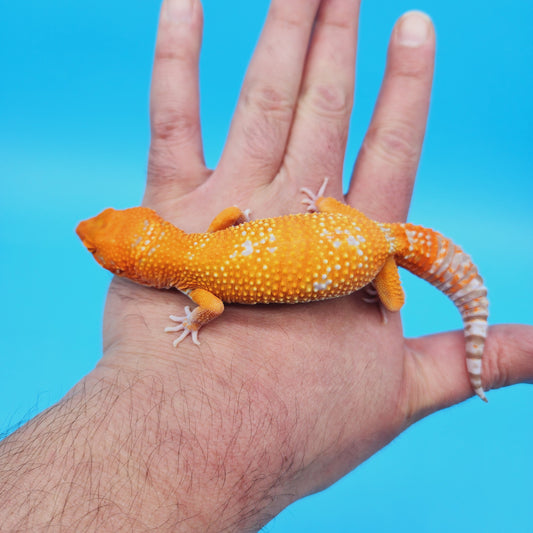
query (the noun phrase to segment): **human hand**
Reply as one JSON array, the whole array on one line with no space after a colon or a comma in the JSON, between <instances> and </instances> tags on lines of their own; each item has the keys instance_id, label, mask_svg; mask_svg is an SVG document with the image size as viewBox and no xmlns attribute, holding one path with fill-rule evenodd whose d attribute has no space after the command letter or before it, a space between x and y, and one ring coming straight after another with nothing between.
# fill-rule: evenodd
<instances>
[{"instance_id":1,"label":"human hand","mask_svg":"<svg viewBox=\"0 0 533 533\"><path fill-rule=\"evenodd\" d=\"M141 398L155 381L161 387L166 419L183 430L183 416L195 424L188 437L211 451L208 480L223 472L230 485L242 481L250 491L253 484L267 500L248 502L257 512L274 513L292 500L327 486L375 452L421 416L470 397L471 390L464 368L464 339L461 331L413 340L403 339L399 313L384 326L375 307L364 304L358 296L298 306L228 306L222 317L202 330L200 349L185 340L176 351L163 331L169 316L186 303L180 295L146 289L116 278L109 293L104 336L105 354L98 371L120 368L136 374ZM186 231L203 231L219 210L232 204L251 208L255 218L301 211L299 190L303 185L316 190L326 175L332 177L329 193L341 199L341 176L353 95L358 3L352 0L333 2L273 1L262 35L248 71L224 152L216 169L210 172L204 165L200 132L197 71L201 23L200 5L193 1L193 12L172 10L180 1L163 3L152 85L152 140L145 204ZM355 167L346 201L378 220L405 220L424 134L431 86L435 43L432 25L421 13L404 16L395 28L390 43L388 64L376 109ZM491 329L486 348L483 385L488 388L531 378L533 369L528 361L533 340L530 329L508 326ZM188 414L171 408L171 398L177 393L188 406ZM192 512L199 492L184 497ZM191 451L191 464L205 459ZM216 497L227 502L228 495L222 489Z\"/></svg>"}]
</instances>

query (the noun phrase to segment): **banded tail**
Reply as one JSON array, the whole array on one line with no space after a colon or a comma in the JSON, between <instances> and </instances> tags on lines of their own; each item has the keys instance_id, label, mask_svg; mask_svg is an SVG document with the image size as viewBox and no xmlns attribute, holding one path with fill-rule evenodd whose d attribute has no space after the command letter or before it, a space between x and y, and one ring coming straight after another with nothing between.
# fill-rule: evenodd
<instances>
[{"instance_id":1,"label":"banded tail","mask_svg":"<svg viewBox=\"0 0 533 533\"><path fill-rule=\"evenodd\" d=\"M474 391L482 400L487 401L482 385L482 359L487 330L488 309L487 290L482 279L470 257L449 239L433 230L411 224L391 224L393 232L399 240L398 253L395 257L398 265L430 283L449 297L460 311L463 320L466 345L466 363L471 385Z\"/></svg>"}]
</instances>

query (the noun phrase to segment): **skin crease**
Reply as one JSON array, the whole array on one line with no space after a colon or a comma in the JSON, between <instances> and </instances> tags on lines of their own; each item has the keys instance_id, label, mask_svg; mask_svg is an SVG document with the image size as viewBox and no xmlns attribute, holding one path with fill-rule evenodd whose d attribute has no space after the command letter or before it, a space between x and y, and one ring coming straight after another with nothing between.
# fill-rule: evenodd
<instances>
[{"instance_id":1,"label":"skin crease","mask_svg":"<svg viewBox=\"0 0 533 533\"><path fill-rule=\"evenodd\" d=\"M159 291L114 278L105 307L103 356L97 367L62 400L1 443L0 501L10 501L9 509L0 509L3 527L40 531L50 524L67 530L110 531L155 529L159 531L254 531L298 497L323 489L346 474L421 417L472 396L464 365L464 341L462 331L404 340L399 312L383 326L378 308L364 303L359 296L294 306L227 306L223 317L203 329L200 348L185 340L176 351L164 331L168 318L190 302L174 291ZM201 4L196 0L166 0L162 4L154 66L151 99L152 139L144 204L188 232L205 230L214 216L229 204L250 207L255 219L302 211L299 189L304 186L316 191L326 175L331 177L328 194L341 199L341 174L353 96L358 3L354 0L273 0L262 34L248 70L223 154L215 171L207 170L203 161L198 98L198 61L202 24ZM435 34L427 16L413 12L401 18L393 30L383 84L345 201L377 221L403 221L406 217L425 129L434 62ZM533 327L499 326L490 328L484 359L485 390L533 379ZM422 43L414 45L414 29L401 39L401 25L416 20L422 24Z\"/></svg>"}]
</instances>

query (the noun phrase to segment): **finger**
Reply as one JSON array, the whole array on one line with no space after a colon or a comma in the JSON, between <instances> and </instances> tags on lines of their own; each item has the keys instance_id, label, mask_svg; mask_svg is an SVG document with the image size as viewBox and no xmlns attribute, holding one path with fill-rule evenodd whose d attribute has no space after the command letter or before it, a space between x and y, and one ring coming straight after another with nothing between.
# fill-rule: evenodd
<instances>
[{"instance_id":1,"label":"finger","mask_svg":"<svg viewBox=\"0 0 533 533\"><path fill-rule=\"evenodd\" d=\"M432 412L455 404L472 396L473 394L466 369L464 337L462 332L456 331L408 340L409 350L405 370L405 408L409 424ZM533 380L533 327L521 325L501 325L490 327L483 358L483 385L486 390L502 387Z\"/></svg>"},{"instance_id":2,"label":"finger","mask_svg":"<svg viewBox=\"0 0 533 533\"><path fill-rule=\"evenodd\" d=\"M202 10L199 0L165 0L162 4L154 59L150 106L151 128L152 137L149 158L148 182L145 200L149 201L163 194L167 197L171 197L195 187L205 177L199 111L199 90L198 67L202 28Z\"/></svg>"},{"instance_id":3,"label":"finger","mask_svg":"<svg viewBox=\"0 0 533 533\"><path fill-rule=\"evenodd\" d=\"M273 0L261 36L247 72L225 147L216 171L217 176L227 180L247 178L241 185L252 188L270 182L279 169L283 157L301 81L301 77L311 31L319 0Z\"/></svg>"},{"instance_id":4,"label":"finger","mask_svg":"<svg viewBox=\"0 0 533 533\"><path fill-rule=\"evenodd\" d=\"M433 74L435 47L435 34L430 19L420 12L411 12L402 16L394 28L389 46L388 59L384 78L374 113L355 165L348 200L350 204L363 209L366 214L381 221L398 221L406 218L413 185L419 160L426 126Z\"/></svg>"},{"instance_id":5,"label":"finger","mask_svg":"<svg viewBox=\"0 0 533 533\"><path fill-rule=\"evenodd\" d=\"M302 88L288 144L284 168L289 176L305 177L306 185L314 188L322 182L325 176L332 177L330 195L337 188L337 195L341 194L342 186L341 181L345 149L353 100L359 1L349 0L332 0L322 4L317 17L302 83Z\"/></svg>"}]
</instances>

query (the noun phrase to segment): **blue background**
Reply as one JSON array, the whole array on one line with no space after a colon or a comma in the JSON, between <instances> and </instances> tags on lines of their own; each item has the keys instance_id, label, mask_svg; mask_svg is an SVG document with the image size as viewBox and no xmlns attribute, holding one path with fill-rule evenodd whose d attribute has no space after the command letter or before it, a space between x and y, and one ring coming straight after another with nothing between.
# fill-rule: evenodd
<instances>
[{"instance_id":1,"label":"blue background","mask_svg":"<svg viewBox=\"0 0 533 533\"><path fill-rule=\"evenodd\" d=\"M148 92L159 4L158 0L1 1L0 82L0 278L2 299L0 309L0 432L7 432L55 401L96 364L100 351L100 320L109 276L90 259L73 232L78 221L108 206L125 207L141 202L149 141ZM436 228L458 241L473 256L489 287L492 322L533 322L532 242L533 112L533 3L522 1L419 0L417 4L400 0L373 1L362 6L356 102L345 171L349 173L369 119L382 75L389 33L396 18L410 8L422 9L432 15L438 34L437 64L429 128L409 219ZM292 505L266 527L265 531L356 531L467 532L533 531L533 388L523 385L489 393L488 406L474 399L423 420L330 489ZM205 0L205 33L202 61L202 116L208 165L214 166L221 151L242 79L269 4L266 0ZM460 327L459 316L449 301L423 282L403 274L408 300L403 314L407 336Z\"/></svg>"}]
</instances>

